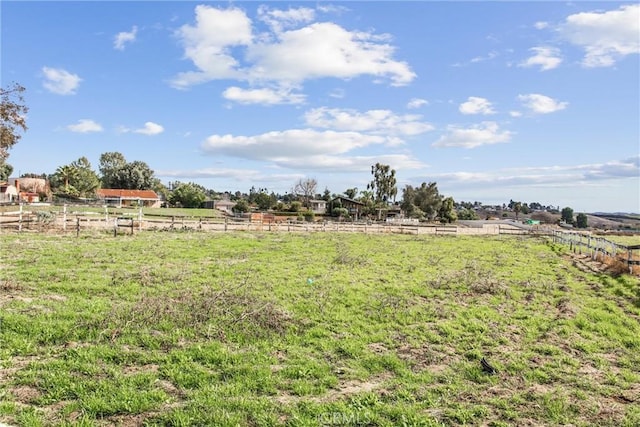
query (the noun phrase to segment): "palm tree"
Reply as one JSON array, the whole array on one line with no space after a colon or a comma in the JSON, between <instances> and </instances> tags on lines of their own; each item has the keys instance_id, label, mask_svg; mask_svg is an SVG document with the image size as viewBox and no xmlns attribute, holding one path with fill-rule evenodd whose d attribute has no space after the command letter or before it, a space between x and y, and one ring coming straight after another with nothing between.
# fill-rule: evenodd
<instances>
[{"instance_id":1,"label":"palm tree","mask_svg":"<svg viewBox=\"0 0 640 427\"><path fill-rule=\"evenodd\" d=\"M513 206L513 210L514 210L516 217L516 221L518 218L519 214L522 210L522 203L520 202L515 202Z\"/></svg>"},{"instance_id":2,"label":"palm tree","mask_svg":"<svg viewBox=\"0 0 640 427\"><path fill-rule=\"evenodd\" d=\"M69 181L72 180L77 179L78 175L78 169L70 165L64 165L66 166L61 166L57 168L56 173L64 182L64 187L66 190L69 186Z\"/></svg>"}]
</instances>

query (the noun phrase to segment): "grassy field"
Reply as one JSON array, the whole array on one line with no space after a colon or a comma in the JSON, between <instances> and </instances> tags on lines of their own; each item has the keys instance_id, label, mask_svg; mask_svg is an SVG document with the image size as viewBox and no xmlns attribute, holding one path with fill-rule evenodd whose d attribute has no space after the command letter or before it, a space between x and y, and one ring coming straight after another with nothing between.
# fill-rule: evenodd
<instances>
[{"instance_id":1,"label":"grassy field","mask_svg":"<svg viewBox=\"0 0 640 427\"><path fill-rule=\"evenodd\" d=\"M622 245L631 246L640 245L640 234L621 235L603 234L596 237L601 237L612 242Z\"/></svg>"},{"instance_id":2,"label":"grassy field","mask_svg":"<svg viewBox=\"0 0 640 427\"><path fill-rule=\"evenodd\" d=\"M511 425L640 426L640 285L637 278L590 273L579 268L563 248L532 237L465 237L341 234L232 234L148 232L114 238L98 232L78 237L37 234L0 234L0 422L23 426L163 425L182 426L271 426L366 425L370 426ZM496 371L481 367L484 357Z\"/></svg>"}]
</instances>

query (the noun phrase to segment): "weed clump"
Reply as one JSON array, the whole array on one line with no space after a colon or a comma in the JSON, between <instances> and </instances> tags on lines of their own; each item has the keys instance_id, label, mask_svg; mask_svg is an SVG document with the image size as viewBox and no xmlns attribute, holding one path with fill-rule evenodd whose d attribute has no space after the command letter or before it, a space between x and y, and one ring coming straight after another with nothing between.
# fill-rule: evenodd
<instances>
[{"instance_id":1,"label":"weed clump","mask_svg":"<svg viewBox=\"0 0 640 427\"><path fill-rule=\"evenodd\" d=\"M22 290L22 286L16 281L12 279L7 279L3 280L0 280L0 292L9 292Z\"/></svg>"},{"instance_id":2,"label":"weed clump","mask_svg":"<svg viewBox=\"0 0 640 427\"><path fill-rule=\"evenodd\" d=\"M180 331L197 336L226 340L228 336L237 335L253 338L262 338L272 334L284 334L294 323L292 316L274 303L255 294L244 281L239 286L216 289L208 286L198 290L190 289L183 289L172 295L143 295L136 301L131 304L114 307L96 326L112 340L124 335L148 334L155 335L169 334Z\"/></svg>"}]
</instances>

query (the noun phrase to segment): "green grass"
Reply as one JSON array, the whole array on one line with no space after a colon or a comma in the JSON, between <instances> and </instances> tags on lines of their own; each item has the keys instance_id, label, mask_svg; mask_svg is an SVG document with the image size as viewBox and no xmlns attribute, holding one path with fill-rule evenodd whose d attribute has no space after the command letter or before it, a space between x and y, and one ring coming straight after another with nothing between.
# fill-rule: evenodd
<instances>
[{"instance_id":1,"label":"green grass","mask_svg":"<svg viewBox=\"0 0 640 427\"><path fill-rule=\"evenodd\" d=\"M223 216L220 211L213 209L170 208L151 208L145 207L142 214L148 216L153 216L189 218L218 218ZM76 205L72 206L67 206L67 211L68 215L85 214L105 215L105 208L97 206L85 206ZM137 217L140 208L127 207L117 208L108 206L107 211L110 216L119 215L127 215ZM24 211L34 212L43 211L47 211L62 214L64 207L60 205L42 206L33 205L23 206ZM9 206L0 206L0 212L17 212L20 206L11 205Z\"/></svg>"},{"instance_id":2,"label":"green grass","mask_svg":"<svg viewBox=\"0 0 640 427\"><path fill-rule=\"evenodd\" d=\"M589 274L575 268L563 249L539 238L336 234L182 233L140 233L116 238L98 232L78 237L37 234L3 234L0 285L0 422L28 426L175 425L265 426L368 425L384 426L489 425L638 425L640 421L640 285L637 278ZM499 372L492 376L482 370L480 360L485 356Z\"/></svg>"},{"instance_id":3,"label":"green grass","mask_svg":"<svg viewBox=\"0 0 640 427\"><path fill-rule=\"evenodd\" d=\"M600 236L612 242L622 245L631 246L640 245L640 234L626 235L612 235L609 234Z\"/></svg>"}]
</instances>

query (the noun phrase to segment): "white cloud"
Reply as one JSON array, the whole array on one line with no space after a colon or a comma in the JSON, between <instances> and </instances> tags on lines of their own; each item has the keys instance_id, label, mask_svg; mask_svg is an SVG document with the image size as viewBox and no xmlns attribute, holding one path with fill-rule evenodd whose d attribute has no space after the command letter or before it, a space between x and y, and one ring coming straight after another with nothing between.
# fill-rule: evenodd
<instances>
[{"instance_id":1,"label":"white cloud","mask_svg":"<svg viewBox=\"0 0 640 427\"><path fill-rule=\"evenodd\" d=\"M470 60L471 63L475 63L482 62L496 58L499 54L495 51L491 51L485 56L481 56L475 57Z\"/></svg>"},{"instance_id":2,"label":"white cloud","mask_svg":"<svg viewBox=\"0 0 640 427\"><path fill-rule=\"evenodd\" d=\"M417 98L413 98L408 102L407 107L409 109L415 109L428 105L428 101L424 99Z\"/></svg>"},{"instance_id":3,"label":"white cloud","mask_svg":"<svg viewBox=\"0 0 640 427\"><path fill-rule=\"evenodd\" d=\"M366 156L348 156L326 155L315 155L304 158L304 169L308 170L312 169L339 173L348 172L369 172L372 164L378 162L389 165L396 170L404 170L425 168L427 165L416 159L406 154L386 154L388 155ZM277 161L278 166L292 168L299 168L301 164L301 159L295 158L282 158Z\"/></svg>"},{"instance_id":4,"label":"white cloud","mask_svg":"<svg viewBox=\"0 0 640 427\"><path fill-rule=\"evenodd\" d=\"M137 30L137 26L133 26L131 32L121 32L117 34L114 38L114 48L118 50L125 50L125 44L133 42L136 40Z\"/></svg>"},{"instance_id":5,"label":"white cloud","mask_svg":"<svg viewBox=\"0 0 640 427\"><path fill-rule=\"evenodd\" d=\"M73 132L79 133L102 132L104 128L100 124L90 119L81 119L75 124L68 125L66 128Z\"/></svg>"},{"instance_id":6,"label":"white cloud","mask_svg":"<svg viewBox=\"0 0 640 427\"><path fill-rule=\"evenodd\" d=\"M152 136L152 135L156 135L162 133L164 130L163 126L160 125L153 122L146 122L143 128L141 128L133 130L134 133L137 133Z\"/></svg>"},{"instance_id":7,"label":"white cloud","mask_svg":"<svg viewBox=\"0 0 640 427\"><path fill-rule=\"evenodd\" d=\"M309 22L314 15L305 8L279 11L263 8L260 17L272 23L277 22L277 31L253 35L252 20L238 8L221 9L209 6L201 5L196 7L196 25L183 25L177 33L185 49L185 58L190 59L196 67L196 71L184 72L177 75L172 82L173 87L182 88L216 79L236 79L250 82L254 85L267 82L285 86L297 85L306 80L330 77L348 79L364 75L390 79L392 85L406 85L416 77L408 64L393 59L394 47L388 44L389 36L367 32L349 31L336 24L328 22L315 22L301 28L282 29Z\"/></svg>"},{"instance_id":8,"label":"white cloud","mask_svg":"<svg viewBox=\"0 0 640 427\"><path fill-rule=\"evenodd\" d=\"M310 129L292 129L283 131L274 131L252 136L215 135L209 136L201 148L205 151L212 153L223 154L237 157L258 160L268 160L275 161L284 157L299 158L330 154L342 154L357 148L361 148L377 144L383 144L388 140L381 136L363 134L355 132L318 131Z\"/></svg>"},{"instance_id":9,"label":"white cloud","mask_svg":"<svg viewBox=\"0 0 640 427\"><path fill-rule=\"evenodd\" d=\"M534 47L528 50L536 53L518 65L522 67L527 67L540 66L541 71L546 71L558 67L562 60L559 49L552 47L540 46L542 47Z\"/></svg>"},{"instance_id":10,"label":"white cloud","mask_svg":"<svg viewBox=\"0 0 640 427\"><path fill-rule=\"evenodd\" d=\"M455 67L465 67L469 65L491 60L494 59L499 56L498 52L494 50L495 51L490 51L487 55L474 57L467 62L461 62L453 63L452 66ZM487 39L492 39L490 35Z\"/></svg>"},{"instance_id":11,"label":"white cloud","mask_svg":"<svg viewBox=\"0 0 640 427\"><path fill-rule=\"evenodd\" d=\"M211 178L227 178L239 182L284 182L291 183L305 176L302 174L269 174L253 169L210 168L204 168L193 170L162 170L155 173L159 177L188 179Z\"/></svg>"},{"instance_id":12,"label":"white cloud","mask_svg":"<svg viewBox=\"0 0 640 427\"><path fill-rule=\"evenodd\" d=\"M584 171L584 179L589 180L597 180L623 178L633 178L637 179L640 175L640 154L620 161L611 161L606 163L586 165L579 168Z\"/></svg>"},{"instance_id":13,"label":"white cloud","mask_svg":"<svg viewBox=\"0 0 640 427\"><path fill-rule=\"evenodd\" d=\"M270 26L273 31L277 33L281 32L285 28L289 28L294 27L301 23L308 23L313 21L315 17L315 10L307 7L293 8L286 10L272 9L262 4L258 9L258 18Z\"/></svg>"},{"instance_id":14,"label":"white cloud","mask_svg":"<svg viewBox=\"0 0 640 427\"><path fill-rule=\"evenodd\" d=\"M586 12L570 15L559 28L561 36L571 43L584 49L585 55L582 62L585 67L605 67L614 65L616 61L627 55L640 53L640 4L631 5L621 5L619 9L602 12Z\"/></svg>"},{"instance_id":15,"label":"white cloud","mask_svg":"<svg viewBox=\"0 0 640 427\"><path fill-rule=\"evenodd\" d=\"M395 114L389 110L371 110L363 112L347 109L333 109L323 107L314 109L305 113L305 120L308 125L319 128L329 128L344 131L369 132L374 134L397 135L404 135L408 136L421 134L433 130L433 126L426 122L422 121L420 115L399 115Z\"/></svg>"},{"instance_id":16,"label":"white cloud","mask_svg":"<svg viewBox=\"0 0 640 427\"><path fill-rule=\"evenodd\" d=\"M534 26L536 29L541 30L549 27L549 22L539 21L535 23Z\"/></svg>"},{"instance_id":17,"label":"white cloud","mask_svg":"<svg viewBox=\"0 0 640 427\"><path fill-rule=\"evenodd\" d=\"M574 187L578 184L585 185L590 182L617 179L637 178L640 174L640 156L635 156L624 160L590 164L561 166L545 166L518 168L506 168L489 172L466 172L462 171L435 175L439 183L454 184L461 184L468 187L483 187L490 186L505 187L509 186L567 187Z\"/></svg>"},{"instance_id":18,"label":"white cloud","mask_svg":"<svg viewBox=\"0 0 640 427\"><path fill-rule=\"evenodd\" d=\"M265 105L288 104L300 104L305 102L305 95L297 93L292 93L289 91L281 88L276 90L268 88L252 89L244 89L234 86L226 89L223 93L223 97L228 100L243 104L260 104Z\"/></svg>"},{"instance_id":19,"label":"white cloud","mask_svg":"<svg viewBox=\"0 0 640 427\"><path fill-rule=\"evenodd\" d=\"M435 147L456 147L473 148L481 146L502 143L506 143L510 141L512 134L510 131L500 131L498 124L494 122L482 122L481 124L475 125L468 128L463 128L455 126L449 126L446 134L441 137L432 145Z\"/></svg>"},{"instance_id":20,"label":"white cloud","mask_svg":"<svg viewBox=\"0 0 640 427\"><path fill-rule=\"evenodd\" d=\"M345 97L345 93L344 89L340 88L336 88L329 93L329 97L339 99L341 99Z\"/></svg>"},{"instance_id":21,"label":"white cloud","mask_svg":"<svg viewBox=\"0 0 640 427\"><path fill-rule=\"evenodd\" d=\"M42 85L51 92L56 94L65 95L75 94L78 87L82 79L77 75L60 68L52 68L44 66L42 70L45 80Z\"/></svg>"},{"instance_id":22,"label":"white cloud","mask_svg":"<svg viewBox=\"0 0 640 427\"><path fill-rule=\"evenodd\" d=\"M509 114L511 117L521 117L522 115L523 114L519 111L510 111Z\"/></svg>"},{"instance_id":23,"label":"white cloud","mask_svg":"<svg viewBox=\"0 0 640 427\"><path fill-rule=\"evenodd\" d=\"M281 33L275 43L258 43L249 47L247 58L254 63L251 74L255 78L262 80L273 80L298 83L310 79L330 77L348 79L364 75L389 78L392 85L400 86L410 83L415 77L407 63L392 60L394 48L388 44L381 43L389 37L363 32L351 32L333 23L324 23L314 23L306 27Z\"/></svg>"},{"instance_id":24,"label":"white cloud","mask_svg":"<svg viewBox=\"0 0 640 427\"><path fill-rule=\"evenodd\" d=\"M568 102L560 102L544 95L538 94L528 94L524 95L519 95L518 98L523 104L523 106L527 108L532 112L536 114L546 114L558 111L563 110L568 106Z\"/></svg>"},{"instance_id":25,"label":"white cloud","mask_svg":"<svg viewBox=\"0 0 640 427\"><path fill-rule=\"evenodd\" d=\"M406 154L388 154L373 156L351 156L347 154L351 151L375 145L387 145L392 138L355 132L318 131L310 129L293 129L289 130L269 132L253 136L211 135L202 145L203 152L217 156L221 155L255 161L267 161L280 168L299 169L303 166L305 170L314 169L339 172L368 171L372 163L382 161L395 167L410 169L425 167L423 163Z\"/></svg>"},{"instance_id":26,"label":"white cloud","mask_svg":"<svg viewBox=\"0 0 640 427\"><path fill-rule=\"evenodd\" d=\"M490 115L496 112L493 110L491 102L484 98L470 96L466 102L462 103L459 107L459 111L463 114L472 115L477 114Z\"/></svg>"},{"instance_id":27,"label":"white cloud","mask_svg":"<svg viewBox=\"0 0 640 427\"><path fill-rule=\"evenodd\" d=\"M195 7L196 25L184 25L176 32L185 50L184 54L185 58L191 60L198 70L196 71L180 73L172 82L173 87L182 88L216 79L242 78L243 74L239 63L232 55L230 49L235 46L245 46L251 43L252 39L251 21L242 10L235 8L221 9L204 5L199 5Z\"/></svg>"}]
</instances>

